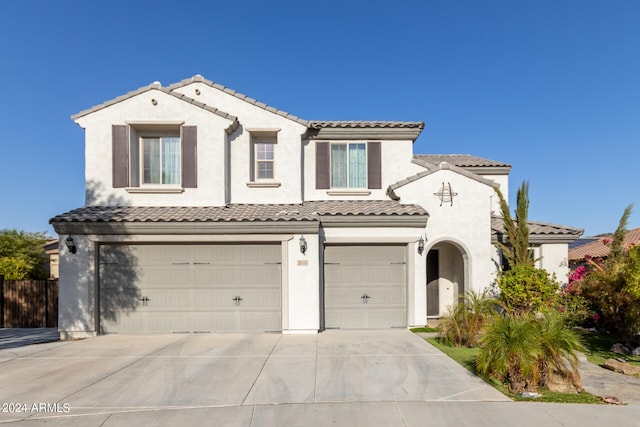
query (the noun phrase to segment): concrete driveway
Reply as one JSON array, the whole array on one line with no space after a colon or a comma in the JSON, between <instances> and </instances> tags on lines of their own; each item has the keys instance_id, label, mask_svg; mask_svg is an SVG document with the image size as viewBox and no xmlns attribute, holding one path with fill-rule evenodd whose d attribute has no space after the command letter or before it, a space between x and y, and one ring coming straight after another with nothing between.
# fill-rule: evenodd
<instances>
[{"instance_id":1,"label":"concrete driveway","mask_svg":"<svg viewBox=\"0 0 640 427\"><path fill-rule=\"evenodd\" d=\"M251 414L251 406L290 403L408 401L505 401L505 397L458 365L422 339L407 331L334 331L313 335L245 334L168 335L109 335L78 341L59 342L0 350L0 402L25 402L29 408L28 414L0 412L0 420L63 414L31 413L33 403L67 404L69 414L119 412L173 408L216 407L225 406L246 408Z\"/></svg>"},{"instance_id":2,"label":"concrete driveway","mask_svg":"<svg viewBox=\"0 0 640 427\"><path fill-rule=\"evenodd\" d=\"M433 425L497 425L504 425L505 415L519 425L554 425L563 414L551 414L535 404L515 404L458 365L419 337L407 331L337 331L312 335L159 335L155 336L109 335L78 341L57 342L0 350L0 422L18 422L22 425L80 425L84 426L157 425L183 425L266 426L295 425L404 426ZM638 415L636 406L631 413L612 413L612 418Z\"/></svg>"}]
</instances>

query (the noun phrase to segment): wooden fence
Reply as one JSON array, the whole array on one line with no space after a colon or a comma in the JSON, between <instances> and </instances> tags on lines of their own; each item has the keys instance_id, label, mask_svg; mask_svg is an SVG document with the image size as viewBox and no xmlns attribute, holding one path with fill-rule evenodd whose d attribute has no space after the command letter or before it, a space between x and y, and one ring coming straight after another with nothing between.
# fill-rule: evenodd
<instances>
[{"instance_id":1,"label":"wooden fence","mask_svg":"<svg viewBox=\"0 0 640 427\"><path fill-rule=\"evenodd\" d=\"M58 323L58 280L5 280L0 275L0 327L11 328L57 327Z\"/></svg>"}]
</instances>

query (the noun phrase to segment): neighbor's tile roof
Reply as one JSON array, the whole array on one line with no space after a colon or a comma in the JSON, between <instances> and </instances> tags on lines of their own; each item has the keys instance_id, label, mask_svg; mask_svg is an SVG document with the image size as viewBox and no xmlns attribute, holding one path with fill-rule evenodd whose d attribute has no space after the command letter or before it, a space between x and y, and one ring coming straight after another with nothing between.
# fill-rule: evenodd
<instances>
[{"instance_id":1,"label":"neighbor's tile roof","mask_svg":"<svg viewBox=\"0 0 640 427\"><path fill-rule=\"evenodd\" d=\"M605 240L612 240L612 235L598 237L598 240L578 246L569 249L569 261L576 261L583 260L585 256L596 257L603 257L608 256L610 249L610 243L605 244ZM635 244L640 244L640 228L636 228L628 231L625 237L624 243L624 247Z\"/></svg>"},{"instance_id":2,"label":"neighbor's tile roof","mask_svg":"<svg viewBox=\"0 0 640 427\"><path fill-rule=\"evenodd\" d=\"M406 205L390 200L345 200L343 201L311 201L300 204L234 204L218 207L209 206L195 207L112 206L92 206L76 209L52 218L49 223L62 222L251 222L274 221L314 221L323 216L425 216L429 214L421 207L416 205Z\"/></svg>"},{"instance_id":3,"label":"neighbor's tile roof","mask_svg":"<svg viewBox=\"0 0 640 427\"><path fill-rule=\"evenodd\" d=\"M432 164L437 164L444 162L460 167L512 167L509 164L475 156L466 154L418 154L414 156L414 160L421 161Z\"/></svg>"},{"instance_id":4,"label":"neighbor's tile roof","mask_svg":"<svg viewBox=\"0 0 640 427\"><path fill-rule=\"evenodd\" d=\"M530 235L535 236L562 236L578 238L583 232L583 229L548 223L529 221L528 224ZM492 235L496 236L505 232L504 226L504 222L502 217L493 216L491 221Z\"/></svg>"}]
</instances>

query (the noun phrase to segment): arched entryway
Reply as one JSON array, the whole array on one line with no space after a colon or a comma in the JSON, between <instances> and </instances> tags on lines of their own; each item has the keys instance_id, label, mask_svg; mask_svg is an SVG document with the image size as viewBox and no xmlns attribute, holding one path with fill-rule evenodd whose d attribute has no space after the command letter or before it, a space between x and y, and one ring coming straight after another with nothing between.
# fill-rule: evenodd
<instances>
[{"instance_id":1,"label":"arched entryway","mask_svg":"<svg viewBox=\"0 0 640 427\"><path fill-rule=\"evenodd\" d=\"M441 241L432 246L427 253L427 317L440 317L446 314L450 307L457 303L459 297L463 296L466 290L467 264L467 257L463 249L458 245L452 242L446 241Z\"/></svg>"}]
</instances>

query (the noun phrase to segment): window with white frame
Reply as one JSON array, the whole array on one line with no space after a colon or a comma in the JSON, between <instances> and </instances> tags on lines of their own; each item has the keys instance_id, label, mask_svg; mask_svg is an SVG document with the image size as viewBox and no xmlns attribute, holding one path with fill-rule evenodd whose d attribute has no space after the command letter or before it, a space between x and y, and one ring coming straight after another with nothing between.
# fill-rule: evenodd
<instances>
[{"instance_id":1,"label":"window with white frame","mask_svg":"<svg viewBox=\"0 0 640 427\"><path fill-rule=\"evenodd\" d=\"M367 166L366 143L332 143L330 152L331 162L330 173L331 171L331 188L367 188Z\"/></svg>"},{"instance_id":2,"label":"window with white frame","mask_svg":"<svg viewBox=\"0 0 640 427\"><path fill-rule=\"evenodd\" d=\"M274 142L270 141L259 140L254 143L254 156L255 160L254 171L254 176L256 180L269 179L274 179Z\"/></svg>"},{"instance_id":3,"label":"window with white frame","mask_svg":"<svg viewBox=\"0 0 640 427\"><path fill-rule=\"evenodd\" d=\"M142 185L179 185L181 182L181 152L180 137L176 136L148 137L140 137L141 167L141 181Z\"/></svg>"}]
</instances>

